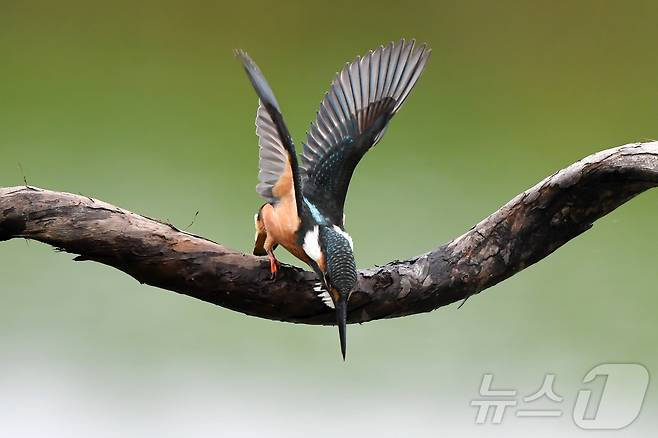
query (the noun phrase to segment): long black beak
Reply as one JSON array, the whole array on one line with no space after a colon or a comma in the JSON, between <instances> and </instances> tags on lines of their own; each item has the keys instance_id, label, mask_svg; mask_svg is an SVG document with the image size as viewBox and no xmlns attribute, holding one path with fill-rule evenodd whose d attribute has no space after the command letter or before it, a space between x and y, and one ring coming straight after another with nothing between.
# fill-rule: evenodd
<instances>
[{"instance_id":1,"label":"long black beak","mask_svg":"<svg viewBox=\"0 0 658 438\"><path fill-rule=\"evenodd\" d=\"M337 323L339 330L340 343L343 360L345 360L346 354L346 330L347 308L347 296L341 294L339 300L335 302L336 317Z\"/></svg>"}]
</instances>

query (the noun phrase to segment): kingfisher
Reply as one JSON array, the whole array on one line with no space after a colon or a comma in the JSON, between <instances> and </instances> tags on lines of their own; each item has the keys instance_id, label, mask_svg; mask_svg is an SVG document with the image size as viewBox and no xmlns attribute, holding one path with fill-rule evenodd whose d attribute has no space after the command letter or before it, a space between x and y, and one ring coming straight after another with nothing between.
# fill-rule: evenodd
<instances>
[{"instance_id":1,"label":"kingfisher","mask_svg":"<svg viewBox=\"0 0 658 438\"><path fill-rule=\"evenodd\" d=\"M261 71L248 54L241 50L235 50L236 57L240 60L259 99L256 120L256 131L259 141L259 169L257 191L266 201L255 216L256 237L253 255L269 257L271 278L275 280L280 264L273 253L279 244L313 269L319 280L318 292L327 306L335 308L342 358L346 353L346 329L348 301L357 284L357 273L353 250L353 240L345 230L344 205L350 181L356 166L367 151L381 140L391 119L411 92L423 71L431 53L426 44L417 46L415 40L402 40L375 49L347 64L336 75L324 96L315 120L310 126L299 158L275 96Z\"/></svg>"}]
</instances>

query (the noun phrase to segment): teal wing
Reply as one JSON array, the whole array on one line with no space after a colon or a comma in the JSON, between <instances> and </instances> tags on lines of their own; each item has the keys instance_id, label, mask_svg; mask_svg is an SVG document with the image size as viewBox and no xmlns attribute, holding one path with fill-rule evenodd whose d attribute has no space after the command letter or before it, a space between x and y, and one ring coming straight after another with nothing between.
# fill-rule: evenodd
<instances>
[{"instance_id":1,"label":"teal wing","mask_svg":"<svg viewBox=\"0 0 658 438\"><path fill-rule=\"evenodd\" d=\"M348 64L336 76L321 103L316 120L309 129L300 162L304 196L335 224L342 224L345 199L353 171L364 154L382 138L390 120L404 102L420 77L430 56L431 50L424 44L416 47L414 39L408 42L401 40L376 49Z\"/></svg>"}]
</instances>

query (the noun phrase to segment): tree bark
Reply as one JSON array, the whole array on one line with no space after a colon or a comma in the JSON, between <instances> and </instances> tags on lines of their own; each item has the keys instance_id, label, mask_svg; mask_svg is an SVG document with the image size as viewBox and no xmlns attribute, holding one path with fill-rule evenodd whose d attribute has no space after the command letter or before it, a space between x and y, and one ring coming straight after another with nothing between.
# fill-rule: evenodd
<instances>
[{"instance_id":1,"label":"tree bark","mask_svg":"<svg viewBox=\"0 0 658 438\"><path fill-rule=\"evenodd\" d=\"M565 243L590 228L593 222L645 190L658 185L658 141L621 146L594 154L552 175L519 195L465 233L448 243L414 258L360 271L357 290L350 299L349 322L354 323L426 312L466 298L500 282L550 254ZM311 324L335 324L335 315L314 292L315 274L296 267L283 265L276 280L271 280L267 258L246 255L204 238L181 231L172 225L133 213L107 203L83 196L23 186L0 189L0 241L16 238L33 239L77 255L76 260L91 260L112 266L129 274L142 283L177 292L250 315L281 321Z\"/></svg>"}]
</instances>

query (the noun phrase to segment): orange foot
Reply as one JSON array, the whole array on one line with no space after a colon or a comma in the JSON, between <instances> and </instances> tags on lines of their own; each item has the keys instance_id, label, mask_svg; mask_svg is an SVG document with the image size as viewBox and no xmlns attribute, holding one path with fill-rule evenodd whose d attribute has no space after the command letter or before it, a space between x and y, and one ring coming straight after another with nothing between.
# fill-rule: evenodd
<instances>
[{"instance_id":1,"label":"orange foot","mask_svg":"<svg viewBox=\"0 0 658 438\"><path fill-rule=\"evenodd\" d=\"M272 280L276 279L280 263L276 258L272 252L268 252L268 256L270 263L271 278Z\"/></svg>"}]
</instances>

